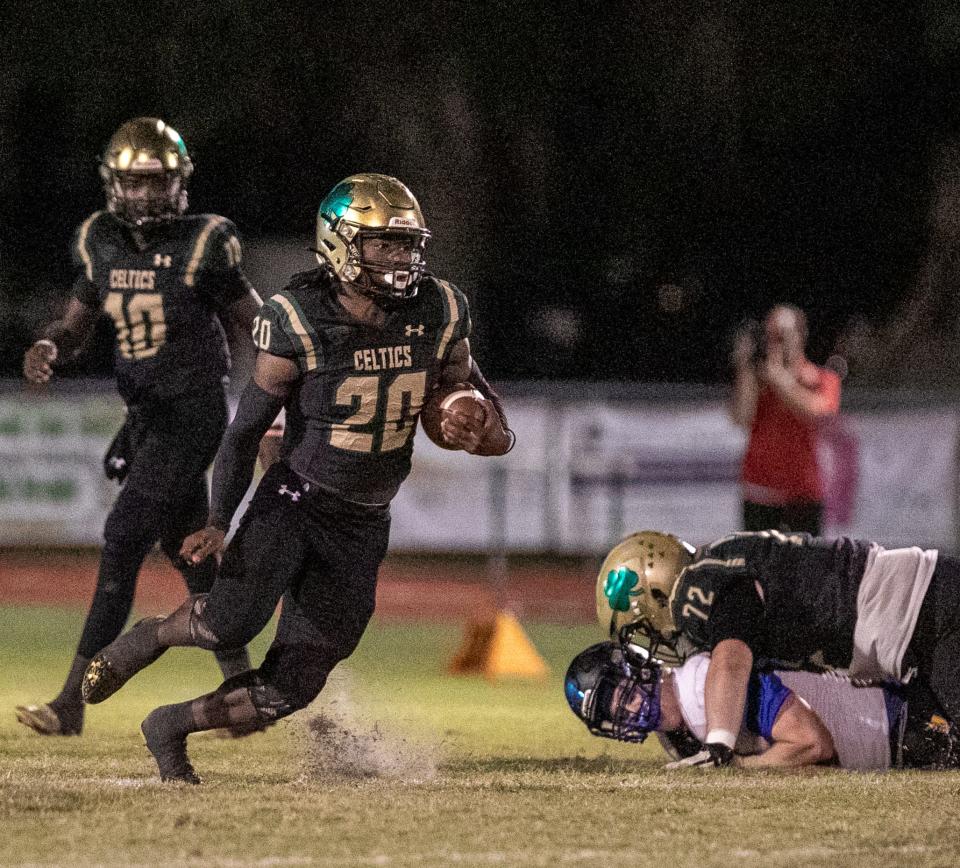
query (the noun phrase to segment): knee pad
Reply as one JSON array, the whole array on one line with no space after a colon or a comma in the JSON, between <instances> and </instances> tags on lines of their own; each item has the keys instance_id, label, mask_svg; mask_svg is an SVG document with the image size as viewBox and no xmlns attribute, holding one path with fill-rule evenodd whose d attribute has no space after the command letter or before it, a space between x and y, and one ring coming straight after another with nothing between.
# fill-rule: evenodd
<instances>
[{"instance_id":1,"label":"knee pad","mask_svg":"<svg viewBox=\"0 0 960 868\"><path fill-rule=\"evenodd\" d=\"M214 627L206 612L209 594L202 593L188 598L193 601L190 619L190 632L196 646L207 650L240 649L256 637L262 626L256 622L252 623L247 619L228 618L226 626Z\"/></svg>"},{"instance_id":2,"label":"knee pad","mask_svg":"<svg viewBox=\"0 0 960 868\"><path fill-rule=\"evenodd\" d=\"M226 694L239 689L246 689L253 706L263 721L274 721L287 716L303 707L290 700L277 685L268 680L259 670L250 670L227 679L217 691Z\"/></svg>"},{"instance_id":3,"label":"knee pad","mask_svg":"<svg viewBox=\"0 0 960 868\"><path fill-rule=\"evenodd\" d=\"M203 593L188 598L189 608L189 633L194 645L207 650L218 650L225 647L230 647L224 645L205 620L204 616L208 595Z\"/></svg>"}]
</instances>

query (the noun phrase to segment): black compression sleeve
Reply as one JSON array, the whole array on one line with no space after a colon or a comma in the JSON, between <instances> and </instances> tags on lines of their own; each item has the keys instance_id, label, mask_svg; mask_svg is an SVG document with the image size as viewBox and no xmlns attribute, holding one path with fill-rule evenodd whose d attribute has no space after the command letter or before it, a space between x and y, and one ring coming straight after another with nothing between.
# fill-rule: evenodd
<instances>
[{"instance_id":1,"label":"black compression sleeve","mask_svg":"<svg viewBox=\"0 0 960 868\"><path fill-rule=\"evenodd\" d=\"M478 366L475 359L471 358L471 367L468 382L484 395L493 405L500 419L504 430L509 430L509 429L502 401L499 395L492 387L485 378Z\"/></svg>"},{"instance_id":2,"label":"black compression sleeve","mask_svg":"<svg viewBox=\"0 0 960 868\"><path fill-rule=\"evenodd\" d=\"M241 396L236 415L225 434L215 462L212 478L211 510L208 523L224 531L228 530L232 518L252 479L260 441L276 417L283 404L283 398L266 392L251 379Z\"/></svg>"},{"instance_id":3,"label":"black compression sleeve","mask_svg":"<svg viewBox=\"0 0 960 868\"><path fill-rule=\"evenodd\" d=\"M516 442L516 435L508 424L502 400L499 395L487 381L476 363L475 359L471 358L471 367L468 382L484 395L492 404L498 415L503 430L511 436L511 442L506 452L511 451Z\"/></svg>"}]
</instances>

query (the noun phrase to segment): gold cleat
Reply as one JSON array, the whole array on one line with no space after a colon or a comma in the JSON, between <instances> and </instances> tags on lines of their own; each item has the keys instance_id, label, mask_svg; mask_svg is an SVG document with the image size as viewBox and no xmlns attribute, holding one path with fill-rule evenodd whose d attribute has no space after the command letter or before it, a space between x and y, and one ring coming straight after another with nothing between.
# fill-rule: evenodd
<instances>
[{"instance_id":1,"label":"gold cleat","mask_svg":"<svg viewBox=\"0 0 960 868\"><path fill-rule=\"evenodd\" d=\"M18 722L26 726L41 735L79 735L81 731L72 727L65 726L56 713L47 703L40 705L16 706L15 711Z\"/></svg>"},{"instance_id":2,"label":"gold cleat","mask_svg":"<svg viewBox=\"0 0 960 868\"><path fill-rule=\"evenodd\" d=\"M84 674L81 689L82 696L85 703L94 704L104 701L121 687L123 682L115 677L109 662L104 657L102 653L98 653L91 661Z\"/></svg>"},{"instance_id":3,"label":"gold cleat","mask_svg":"<svg viewBox=\"0 0 960 868\"><path fill-rule=\"evenodd\" d=\"M92 704L103 702L114 694L135 675L160 657L167 648L157 645L156 634L157 626L164 618L157 617L144 619L136 624L131 629L93 657L84 673L81 686L81 694L85 703Z\"/></svg>"}]
</instances>

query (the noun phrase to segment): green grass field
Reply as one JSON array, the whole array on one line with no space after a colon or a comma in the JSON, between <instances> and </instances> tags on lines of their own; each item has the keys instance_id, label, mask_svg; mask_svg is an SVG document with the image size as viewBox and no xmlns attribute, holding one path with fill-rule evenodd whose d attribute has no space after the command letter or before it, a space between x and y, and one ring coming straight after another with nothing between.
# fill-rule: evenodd
<instances>
[{"instance_id":1,"label":"green grass field","mask_svg":"<svg viewBox=\"0 0 960 868\"><path fill-rule=\"evenodd\" d=\"M344 665L315 705L260 736L232 742L201 734L190 739L192 759L207 782L200 788L160 785L139 733L138 723L154 705L184 699L219 683L212 658L200 651L174 650L110 701L91 709L83 738L53 739L34 736L14 721L13 705L54 696L82 622L77 610L0 608L0 753L0 863L5 864L270 865L376 866L437 865L587 865L726 866L903 864L952 866L960 862L960 774L861 775L832 771L797 774L663 771L660 750L651 743L637 749L589 737L567 709L559 683L568 658L596 637L592 628L525 625L555 672L548 681L489 684L480 679L447 677L442 668L461 639L456 626L372 625L356 655ZM322 715L333 723L322 739L309 724Z\"/></svg>"}]
</instances>

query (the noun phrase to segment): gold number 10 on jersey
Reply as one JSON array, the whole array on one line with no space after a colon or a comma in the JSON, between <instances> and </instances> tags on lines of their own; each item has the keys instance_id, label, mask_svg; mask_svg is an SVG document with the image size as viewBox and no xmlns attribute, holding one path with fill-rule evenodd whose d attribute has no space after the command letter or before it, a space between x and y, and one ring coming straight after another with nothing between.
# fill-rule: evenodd
<instances>
[{"instance_id":1,"label":"gold number 10 on jersey","mask_svg":"<svg viewBox=\"0 0 960 868\"><path fill-rule=\"evenodd\" d=\"M404 446L412 435L415 419L423 404L426 385L426 371L401 373L390 382L384 401L381 397L380 376L350 376L337 389L336 404L342 406L358 407L354 413L342 422L332 425L330 444L339 448L359 452L375 452L376 433L380 435L378 452L387 452ZM363 432L355 429L370 426L375 430Z\"/></svg>"},{"instance_id":2,"label":"gold number 10 on jersey","mask_svg":"<svg viewBox=\"0 0 960 868\"><path fill-rule=\"evenodd\" d=\"M137 361L154 356L165 342L166 326L161 293L136 293L128 297L125 305L123 293L111 292L106 296L103 307L105 311L112 319L116 328L119 351L123 358Z\"/></svg>"}]
</instances>

